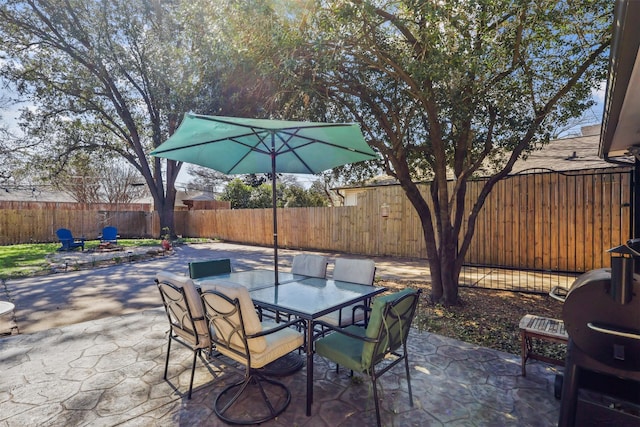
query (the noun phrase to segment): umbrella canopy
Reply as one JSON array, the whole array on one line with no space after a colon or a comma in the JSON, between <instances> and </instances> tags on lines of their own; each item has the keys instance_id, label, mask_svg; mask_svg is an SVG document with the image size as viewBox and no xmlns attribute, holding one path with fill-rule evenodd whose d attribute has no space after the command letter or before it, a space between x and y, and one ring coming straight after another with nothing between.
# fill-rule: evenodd
<instances>
[{"instance_id":1,"label":"umbrella canopy","mask_svg":"<svg viewBox=\"0 0 640 427\"><path fill-rule=\"evenodd\" d=\"M195 164L229 174L272 173L272 193L274 228L274 264L277 284L278 261L277 256L276 173L302 173L313 174L342 165L376 158L374 151L366 144L358 124L305 122L198 115L188 113L175 133L166 141L150 153L152 155Z\"/></svg>"}]
</instances>

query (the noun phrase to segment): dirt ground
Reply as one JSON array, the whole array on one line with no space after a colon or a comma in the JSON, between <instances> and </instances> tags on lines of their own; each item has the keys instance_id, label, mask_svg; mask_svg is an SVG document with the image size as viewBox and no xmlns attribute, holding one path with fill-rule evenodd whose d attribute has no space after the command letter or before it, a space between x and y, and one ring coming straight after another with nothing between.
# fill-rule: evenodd
<instances>
[{"instance_id":1,"label":"dirt ground","mask_svg":"<svg viewBox=\"0 0 640 427\"><path fill-rule=\"evenodd\" d=\"M521 318L526 314L531 314L558 319L562 319L562 303L546 295L465 287L459 287L460 305L448 307L431 303L429 298L430 284L423 282L395 282L385 281L378 284L394 289L408 286L423 289L423 295L414 325L424 330L468 342L518 355L520 354L520 335L518 326ZM536 343L541 353L556 357L564 358L565 346L560 344L541 343Z\"/></svg>"}]
</instances>

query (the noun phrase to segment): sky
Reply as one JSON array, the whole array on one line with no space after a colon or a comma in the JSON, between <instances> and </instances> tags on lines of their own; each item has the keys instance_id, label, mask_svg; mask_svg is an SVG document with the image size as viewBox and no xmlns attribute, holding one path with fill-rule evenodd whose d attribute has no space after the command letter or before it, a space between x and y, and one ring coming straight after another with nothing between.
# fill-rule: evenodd
<instances>
[{"instance_id":1,"label":"sky","mask_svg":"<svg viewBox=\"0 0 640 427\"><path fill-rule=\"evenodd\" d=\"M584 114L585 122L581 124L570 130L570 134L571 133L579 132L579 127L586 125L601 124L602 122L605 95L606 91L606 82L602 82L599 88L592 92L593 99L596 103L589 111ZM559 136L561 137L564 136L564 133Z\"/></svg>"},{"instance_id":2,"label":"sky","mask_svg":"<svg viewBox=\"0 0 640 427\"><path fill-rule=\"evenodd\" d=\"M562 132L559 137L565 137L579 135L581 126L596 124L600 124L602 120L605 93L607 85L603 82L599 88L593 92L593 98L596 103L585 115L585 120L579 124ZM17 131L17 126L19 111L25 104L20 105L14 105L0 110L0 122L7 125L10 130ZM177 180L178 187L183 187L193 178L187 173L190 165L185 164L182 168ZM295 174L298 181L303 187L307 188L318 178L313 175ZM2 95L3 91L0 91L0 95Z\"/></svg>"}]
</instances>

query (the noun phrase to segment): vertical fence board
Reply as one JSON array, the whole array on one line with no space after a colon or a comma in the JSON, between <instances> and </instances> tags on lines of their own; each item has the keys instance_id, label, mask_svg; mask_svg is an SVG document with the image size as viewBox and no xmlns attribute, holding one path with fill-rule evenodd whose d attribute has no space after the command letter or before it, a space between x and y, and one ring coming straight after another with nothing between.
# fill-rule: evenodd
<instances>
[{"instance_id":1,"label":"vertical fence board","mask_svg":"<svg viewBox=\"0 0 640 427\"><path fill-rule=\"evenodd\" d=\"M630 237L631 174L629 170L612 170L533 174L511 176L497 184L477 216L475 233L466 256L466 263L548 271L579 272L610 265L606 249L624 242ZM358 206L323 208L283 208L277 210L279 242L284 247L333 251L374 256L426 257L426 246L419 216L399 185L366 188L358 198ZM138 206L87 205L4 202L0 204L0 244L56 241L55 230L62 227L71 229L74 235L95 239L105 225L116 225L121 237L158 237L160 233L158 214ZM175 211L175 233L188 237L220 238L229 241L268 246L273 244L272 209L234 210L233 209ZM459 239L463 238L467 228L466 220L486 180L469 181L465 199L464 220ZM418 186L430 207L429 186L422 184ZM379 208L384 204L389 205L390 216L383 219Z\"/></svg>"},{"instance_id":2,"label":"vertical fence board","mask_svg":"<svg viewBox=\"0 0 640 427\"><path fill-rule=\"evenodd\" d=\"M564 175L558 175L556 200L557 208L557 228L558 244L557 267L557 271L569 271L569 263L567 250L568 246L568 237L569 233L568 226L568 203L567 199L568 185L569 178Z\"/></svg>"}]
</instances>

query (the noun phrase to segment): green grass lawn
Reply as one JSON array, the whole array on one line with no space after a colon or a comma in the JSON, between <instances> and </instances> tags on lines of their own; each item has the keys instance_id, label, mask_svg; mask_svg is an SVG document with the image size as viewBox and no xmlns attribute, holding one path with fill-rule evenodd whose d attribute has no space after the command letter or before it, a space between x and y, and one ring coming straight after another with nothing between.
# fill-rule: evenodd
<instances>
[{"instance_id":1,"label":"green grass lawn","mask_svg":"<svg viewBox=\"0 0 640 427\"><path fill-rule=\"evenodd\" d=\"M12 277L21 277L28 276L47 269L48 265L46 260L46 256L55 252L60 247L60 243L44 243L40 244L20 244L16 245L0 246L0 279L6 279ZM127 247L154 246L160 246L160 240L154 239L119 239L117 245ZM85 250L95 249L100 244L99 240L85 241Z\"/></svg>"}]
</instances>

